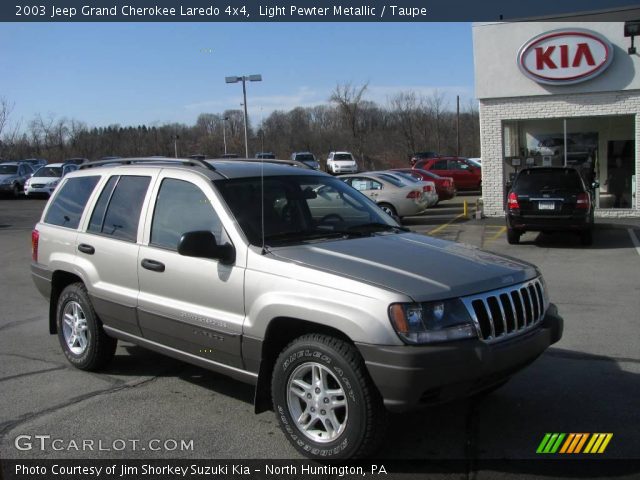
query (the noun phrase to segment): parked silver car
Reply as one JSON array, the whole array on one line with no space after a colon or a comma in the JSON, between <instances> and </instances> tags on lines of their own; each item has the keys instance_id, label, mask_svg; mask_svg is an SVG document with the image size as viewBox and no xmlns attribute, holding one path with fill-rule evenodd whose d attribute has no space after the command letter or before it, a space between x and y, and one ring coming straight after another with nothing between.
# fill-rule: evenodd
<instances>
[{"instance_id":1,"label":"parked silver car","mask_svg":"<svg viewBox=\"0 0 640 480\"><path fill-rule=\"evenodd\" d=\"M424 212L429 206L429 201L425 196L421 186L415 185L410 185L395 177L390 175L386 176L382 176L375 173L368 172L352 175L341 175L339 178L354 188L370 198L384 211L389 215L401 218L407 216L418 215Z\"/></svg>"},{"instance_id":2,"label":"parked silver car","mask_svg":"<svg viewBox=\"0 0 640 480\"><path fill-rule=\"evenodd\" d=\"M438 202L438 195L436 189L435 183L427 180L417 179L408 174L402 172L390 171L385 171L367 172L378 176L381 178L387 178L391 177L413 187L417 186L423 189L423 197L427 203L427 207L434 207Z\"/></svg>"},{"instance_id":3,"label":"parked silver car","mask_svg":"<svg viewBox=\"0 0 640 480\"><path fill-rule=\"evenodd\" d=\"M32 275L38 289L49 301L49 332L58 336L63 353L71 364L87 371L103 367L113 358L119 338L255 385L255 411L273 408L284 434L300 454L325 460L370 455L385 439L386 412L407 410L495 388L534 360L562 335L562 319L551 302L540 271L532 264L406 231L365 196L338 179L314 170L264 162L139 159L128 165L89 163L62 179L32 234ZM532 386L529 402L545 386Z\"/></svg>"}]
</instances>

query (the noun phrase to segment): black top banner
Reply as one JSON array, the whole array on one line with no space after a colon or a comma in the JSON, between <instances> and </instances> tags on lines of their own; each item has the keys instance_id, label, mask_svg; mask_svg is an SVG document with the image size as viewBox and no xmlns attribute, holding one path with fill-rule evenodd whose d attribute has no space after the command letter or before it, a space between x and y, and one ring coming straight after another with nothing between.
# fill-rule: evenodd
<instances>
[{"instance_id":1,"label":"black top banner","mask_svg":"<svg viewBox=\"0 0 640 480\"><path fill-rule=\"evenodd\" d=\"M607 15L616 20L620 19L620 11L640 6L637 2L626 0L539 0L535 2L519 2L511 0L478 1L473 0L348 0L324 2L317 0L147 0L143 1L137 0L16 0L3 2L0 6L0 21L7 22L247 22L420 22L443 21L494 21L544 17L596 11L617 10L616 14L606 13L598 21L606 20Z\"/></svg>"}]
</instances>

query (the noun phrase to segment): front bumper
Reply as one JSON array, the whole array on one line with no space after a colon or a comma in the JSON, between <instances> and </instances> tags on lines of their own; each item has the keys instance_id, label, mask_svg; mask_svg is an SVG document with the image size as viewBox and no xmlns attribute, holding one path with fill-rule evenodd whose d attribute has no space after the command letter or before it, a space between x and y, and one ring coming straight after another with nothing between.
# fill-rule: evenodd
<instances>
[{"instance_id":1,"label":"front bumper","mask_svg":"<svg viewBox=\"0 0 640 480\"><path fill-rule=\"evenodd\" d=\"M42 187L38 187L26 186L24 188L24 193L26 196L33 195L51 195L55 189L55 186L51 187L51 186L46 185Z\"/></svg>"},{"instance_id":2,"label":"front bumper","mask_svg":"<svg viewBox=\"0 0 640 480\"><path fill-rule=\"evenodd\" d=\"M369 372L384 400L385 406L392 411L404 411L435 403L439 403L471 395L500 383L532 362L550 346L562 337L563 320L552 303L539 326L532 330L504 341L490 344L477 339L425 346L380 346L356 344L364 359Z\"/></svg>"}]
</instances>

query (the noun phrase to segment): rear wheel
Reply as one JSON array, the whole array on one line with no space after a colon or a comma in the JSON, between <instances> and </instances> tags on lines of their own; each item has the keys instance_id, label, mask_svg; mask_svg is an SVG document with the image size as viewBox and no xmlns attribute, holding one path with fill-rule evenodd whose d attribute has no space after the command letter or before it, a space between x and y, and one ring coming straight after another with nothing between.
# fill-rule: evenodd
<instances>
[{"instance_id":1,"label":"rear wheel","mask_svg":"<svg viewBox=\"0 0 640 480\"><path fill-rule=\"evenodd\" d=\"M507 228L507 240L509 244L518 244L521 236L523 232L518 231L511 228Z\"/></svg>"},{"instance_id":2,"label":"rear wheel","mask_svg":"<svg viewBox=\"0 0 640 480\"><path fill-rule=\"evenodd\" d=\"M593 241L592 232L591 228L587 230L584 230L580 235L580 240L582 245L587 246L592 245Z\"/></svg>"},{"instance_id":3,"label":"rear wheel","mask_svg":"<svg viewBox=\"0 0 640 480\"><path fill-rule=\"evenodd\" d=\"M309 334L298 338L282 351L275 364L272 379L272 395L275 412L285 436L300 453L311 458L338 459L366 456L374 451L382 439L386 424L386 412L379 394L371 380L359 352L350 344L334 337L317 334Z\"/></svg>"},{"instance_id":4,"label":"rear wheel","mask_svg":"<svg viewBox=\"0 0 640 480\"><path fill-rule=\"evenodd\" d=\"M384 203L379 203L378 205L384 212L393 217L398 215L395 209L391 204L382 202Z\"/></svg>"},{"instance_id":5,"label":"rear wheel","mask_svg":"<svg viewBox=\"0 0 640 480\"><path fill-rule=\"evenodd\" d=\"M117 340L106 335L103 329L102 324L94 310L85 287L82 283L75 283L66 287L59 296L57 307L57 328L59 340L65 355L70 363L81 370L97 370L105 366L114 356L117 344Z\"/></svg>"}]
</instances>

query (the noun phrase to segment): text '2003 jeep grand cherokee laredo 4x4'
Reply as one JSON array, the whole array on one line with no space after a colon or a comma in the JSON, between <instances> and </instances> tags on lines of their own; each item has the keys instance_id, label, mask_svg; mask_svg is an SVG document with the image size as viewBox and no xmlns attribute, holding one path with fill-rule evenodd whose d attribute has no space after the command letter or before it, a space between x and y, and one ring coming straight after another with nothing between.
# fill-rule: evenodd
<instances>
[{"instance_id":1,"label":"text '2003 jeep grand cherokee laredo 4x4'","mask_svg":"<svg viewBox=\"0 0 640 480\"><path fill-rule=\"evenodd\" d=\"M286 436L303 455L320 458L344 458L371 454L382 437L387 410L399 411L492 389L528 364L562 336L562 319L549 299L540 272L531 264L406 231L365 196L338 179L310 169L246 161L218 161L118 160L122 165L90 164L65 177L46 207L33 233L33 278L40 291L50 300L50 333L57 333L66 358L78 368L92 370L104 366L113 356L119 338L256 385L256 412L272 406Z\"/></svg>"}]
</instances>

